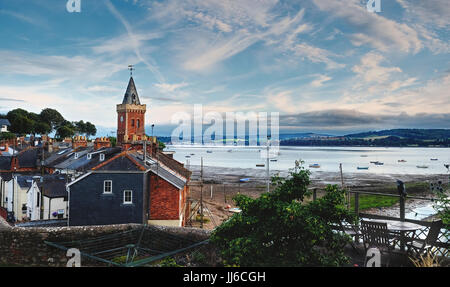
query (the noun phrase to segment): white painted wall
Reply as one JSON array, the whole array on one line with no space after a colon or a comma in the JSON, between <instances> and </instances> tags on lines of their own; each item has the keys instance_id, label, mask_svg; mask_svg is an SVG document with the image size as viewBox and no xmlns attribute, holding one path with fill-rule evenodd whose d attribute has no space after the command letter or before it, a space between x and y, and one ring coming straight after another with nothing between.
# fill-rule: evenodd
<instances>
[{"instance_id":1,"label":"white painted wall","mask_svg":"<svg viewBox=\"0 0 450 287\"><path fill-rule=\"evenodd\" d=\"M63 198L49 198L45 196L43 202L44 206L44 211L43 218L44 220L53 219L58 219L58 216L54 217L53 214L54 212L58 213L59 210L63 210L64 212L63 218L67 218L68 202L63 200L65 199Z\"/></svg>"},{"instance_id":2,"label":"white painted wall","mask_svg":"<svg viewBox=\"0 0 450 287\"><path fill-rule=\"evenodd\" d=\"M40 191L35 181L33 184L29 190L28 189L27 198L27 217L31 220L39 220L40 218L40 211L41 203L39 198L41 197Z\"/></svg>"}]
</instances>

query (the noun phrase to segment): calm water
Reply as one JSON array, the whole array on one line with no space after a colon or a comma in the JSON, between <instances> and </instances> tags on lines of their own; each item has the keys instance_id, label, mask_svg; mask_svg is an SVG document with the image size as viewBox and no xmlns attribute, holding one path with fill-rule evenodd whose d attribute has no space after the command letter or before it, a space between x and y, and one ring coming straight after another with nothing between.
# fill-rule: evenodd
<instances>
[{"instance_id":1,"label":"calm water","mask_svg":"<svg viewBox=\"0 0 450 287\"><path fill-rule=\"evenodd\" d=\"M305 161L305 165L308 169L310 164L319 164L321 168L309 168L313 171L320 171L335 172L339 171L339 163L343 164L344 172L387 174L446 174L447 170L443 165L450 163L450 148L392 148L370 147L280 147L280 154L275 158L276 162L270 161L270 170L287 170L294 167L296 160L301 159ZM256 164L262 164L267 162L263 156L267 151L263 148L237 147L222 147L168 146L166 150L175 151L174 158L183 163L189 161L189 165L200 165L201 157L205 166L265 169L265 167L256 167ZM358 166L367 166L369 170L357 170ZM376 165L369 162L378 161L385 165ZM425 165L429 168L417 168L417 165ZM403 159L407 162L397 162Z\"/></svg>"}]
</instances>

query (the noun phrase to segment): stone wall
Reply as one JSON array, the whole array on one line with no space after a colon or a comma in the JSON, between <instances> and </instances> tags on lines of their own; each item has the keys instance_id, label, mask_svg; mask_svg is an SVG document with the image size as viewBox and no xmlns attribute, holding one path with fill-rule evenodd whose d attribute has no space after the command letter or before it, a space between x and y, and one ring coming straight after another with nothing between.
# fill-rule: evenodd
<instances>
[{"instance_id":1,"label":"stone wall","mask_svg":"<svg viewBox=\"0 0 450 287\"><path fill-rule=\"evenodd\" d=\"M0 266L32 266L65 267L69 258L66 257L66 251L45 244L44 241L57 242L63 242L86 239L120 232L129 230L142 228L142 225L136 224L125 224L121 225L96 226L70 227L42 228L18 228L16 227L3 230L0 230ZM206 240L210 235L209 231L192 228L160 227L156 227L164 231L177 235L188 236L195 240ZM108 266L105 264L82 256L81 261L82 266Z\"/></svg>"}]
</instances>

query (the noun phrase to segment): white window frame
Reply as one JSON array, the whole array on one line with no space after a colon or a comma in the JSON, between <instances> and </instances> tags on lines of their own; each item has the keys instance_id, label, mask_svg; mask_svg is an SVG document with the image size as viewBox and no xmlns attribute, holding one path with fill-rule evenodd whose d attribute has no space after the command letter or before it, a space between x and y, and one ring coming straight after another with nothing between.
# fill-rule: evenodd
<instances>
[{"instance_id":1,"label":"white window frame","mask_svg":"<svg viewBox=\"0 0 450 287\"><path fill-rule=\"evenodd\" d=\"M101 153L99 156L99 160L102 161L106 160L105 159L105 154Z\"/></svg>"},{"instance_id":2,"label":"white window frame","mask_svg":"<svg viewBox=\"0 0 450 287\"><path fill-rule=\"evenodd\" d=\"M104 180L103 191L104 194L112 194L112 180ZM106 191L106 183L109 182L110 184L110 191Z\"/></svg>"},{"instance_id":3,"label":"white window frame","mask_svg":"<svg viewBox=\"0 0 450 287\"><path fill-rule=\"evenodd\" d=\"M87 154L87 158L88 160L92 159L92 154L90 153Z\"/></svg>"},{"instance_id":4,"label":"white window frame","mask_svg":"<svg viewBox=\"0 0 450 287\"><path fill-rule=\"evenodd\" d=\"M123 204L133 204L133 191L131 190L124 190L123 193ZM131 200L130 201L126 201L126 193L129 192L130 192L131 198Z\"/></svg>"}]
</instances>

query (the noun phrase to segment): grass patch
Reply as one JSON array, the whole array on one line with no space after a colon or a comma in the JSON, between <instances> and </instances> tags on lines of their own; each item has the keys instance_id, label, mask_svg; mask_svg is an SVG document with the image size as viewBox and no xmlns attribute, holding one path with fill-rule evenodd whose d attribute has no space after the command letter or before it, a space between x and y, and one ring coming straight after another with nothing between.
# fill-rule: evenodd
<instances>
[{"instance_id":1,"label":"grass patch","mask_svg":"<svg viewBox=\"0 0 450 287\"><path fill-rule=\"evenodd\" d=\"M361 194L359 197L359 210L362 210L372 208L385 207L389 207L395 205L399 200L399 198L387 196L375 195L371 195ZM355 203L355 199L353 195L351 198L351 208L354 209Z\"/></svg>"}]
</instances>

